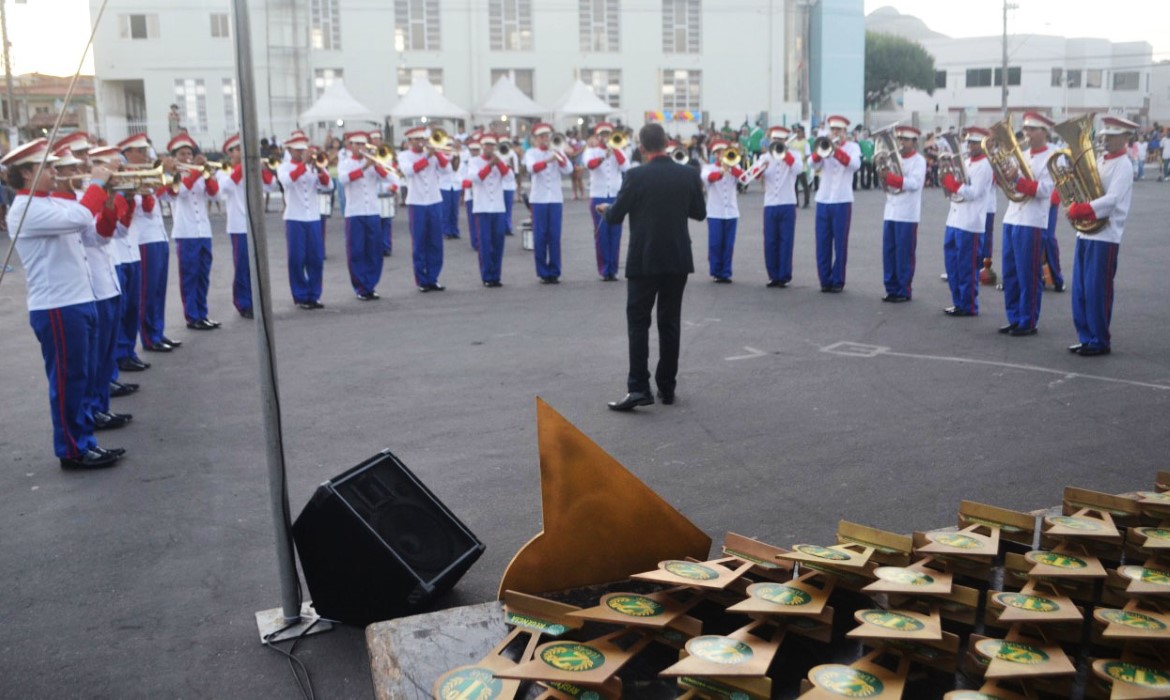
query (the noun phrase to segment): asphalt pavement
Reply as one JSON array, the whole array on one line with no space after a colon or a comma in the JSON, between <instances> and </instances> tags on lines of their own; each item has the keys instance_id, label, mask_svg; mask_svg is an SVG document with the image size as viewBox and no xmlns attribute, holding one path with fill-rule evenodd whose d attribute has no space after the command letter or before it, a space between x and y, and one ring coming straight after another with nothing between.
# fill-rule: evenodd
<instances>
[{"instance_id":1,"label":"asphalt pavement","mask_svg":"<svg viewBox=\"0 0 1170 700\"><path fill-rule=\"evenodd\" d=\"M489 601L510 558L541 526L533 397L545 399L715 539L732 530L781 546L830 542L840 518L903 533L952 524L962 498L1025 510L1055 505L1066 484L1113 493L1151 487L1170 450L1170 326L1166 318L1170 184L1139 182L1120 255L1110 357L1082 358L1065 351L1075 341L1068 293L1045 292L1038 336L1012 339L994 332L1004 321L1002 293L984 286L978 318L948 318L949 290L939 278L946 204L939 189L925 192L912 303L884 305L880 257L881 192L857 192L844 293L821 294L814 270L813 208L798 212L794 280L787 289L767 289L762 260L762 199L757 187L742 197L733 285L714 285L706 275L706 224L691 225L697 267L685 293L678 403L617 415L604 407L626 391L625 283L599 281L586 202L566 203L562 284L541 286L519 236L507 239L502 289L483 289L467 237L447 242L442 294L415 290L404 216L394 222L395 253L386 261L380 301L358 301L348 283L341 221L329 221L322 311L298 310L288 294L280 213L268 214L275 331L291 504L298 513L317 485L386 447L392 450L487 544L487 551L443 605ZM189 332L182 324L175 263L171 267L167 333L186 342L174 354L142 354L154 367L126 379L143 384L140 393L114 402L135 421L121 431L99 434L103 445L125 447L129 454L117 468L93 473L62 472L53 456L43 365L27 316L20 268L0 285L0 355L4 362L0 416L0 672L6 697L166 698L289 698L297 692L285 659L259 645L253 613L280 604L261 425L255 326L231 307L231 256L221 214L216 213L210 315L224 324L217 332ZM341 629L298 645L320 699L372 696L363 631ZM1071 279L1073 231L1064 221L1059 232L1065 275Z\"/></svg>"}]
</instances>

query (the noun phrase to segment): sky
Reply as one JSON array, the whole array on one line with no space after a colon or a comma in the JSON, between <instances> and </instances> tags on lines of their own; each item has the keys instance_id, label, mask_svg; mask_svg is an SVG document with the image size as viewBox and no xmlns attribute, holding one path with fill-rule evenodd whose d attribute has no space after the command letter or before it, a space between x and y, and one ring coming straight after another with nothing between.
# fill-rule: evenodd
<instances>
[{"instance_id":1,"label":"sky","mask_svg":"<svg viewBox=\"0 0 1170 700\"><path fill-rule=\"evenodd\" d=\"M1009 12L1009 33L1030 33L1102 38L1118 41L1146 40L1153 44L1155 61L1170 59L1170 4L1163 0L1109 0L1106 4L1096 0L1012 0L1019 8ZM13 64L16 73L37 72L59 75L73 75L90 32L89 0L0 0L6 5ZM863 0L866 13L887 5L918 17L934 30L956 38L1002 34L1002 0L969 0L958 4L944 0ZM93 73L92 56L87 56L84 72ZM112 15L105 15L103 22L115 21Z\"/></svg>"}]
</instances>

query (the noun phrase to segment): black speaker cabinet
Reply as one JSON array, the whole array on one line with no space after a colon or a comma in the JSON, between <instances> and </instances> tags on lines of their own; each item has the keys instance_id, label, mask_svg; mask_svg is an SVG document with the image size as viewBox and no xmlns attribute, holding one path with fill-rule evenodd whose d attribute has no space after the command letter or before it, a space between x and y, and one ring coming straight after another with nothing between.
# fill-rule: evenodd
<instances>
[{"instance_id":1,"label":"black speaker cabinet","mask_svg":"<svg viewBox=\"0 0 1170 700\"><path fill-rule=\"evenodd\" d=\"M484 545L391 452L384 451L320 486L294 523L293 534L302 569L316 611L325 618L360 625L422 611L435 598L450 589L484 551Z\"/></svg>"}]
</instances>

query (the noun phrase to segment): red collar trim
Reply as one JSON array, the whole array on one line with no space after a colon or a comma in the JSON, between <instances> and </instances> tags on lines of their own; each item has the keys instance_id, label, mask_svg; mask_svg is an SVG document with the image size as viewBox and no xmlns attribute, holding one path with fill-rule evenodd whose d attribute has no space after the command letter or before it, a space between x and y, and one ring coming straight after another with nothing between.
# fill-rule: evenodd
<instances>
[{"instance_id":1,"label":"red collar trim","mask_svg":"<svg viewBox=\"0 0 1170 700\"><path fill-rule=\"evenodd\" d=\"M980 154L980 155L970 158L971 162L977 162L985 158L987 154Z\"/></svg>"},{"instance_id":2,"label":"red collar trim","mask_svg":"<svg viewBox=\"0 0 1170 700\"><path fill-rule=\"evenodd\" d=\"M50 195L51 197L69 200L76 201L77 197L74 192L52 192Z\"/></svg>"},{"instance_id":3,"label":"red collar trim","mask_svg":"<svg viewBox=\"0 0 1170 700\"><path fill-rule=\"evenodd\" d=\"M48 197L49 193L46 191L37 191L36 193L32 193L27 189L22 189L17 192L17 195L33 196L38 197Z\"/></svg>"},{"instance_id":4,"label":"red collar trim","mask_svg":"<svg viewBox=\"0 0 1170 700\"><path fill-rule=\"evenodd\" d=\"M1033 148L1030 152L1031 155L1037 155L1043 153L1048 150L1048 146L1043 147L1038 149Z\"/></svg>"},{"instance_id":5,"label":"red collar trim","mask_svg":"<svg viewBox=\"0 0 1170 700\"><path fill-rule=\"evenodd\" d=\"M1109 153L1104 156L1105 160L1109 160L1126 155L1128 154L1125 148L1111 153Z\"/></svg>"},{"instance_id":6,"label":"red collar trim","mask_svg":"<svg viewBox=\"0 0 1170 700\"><path fill-rule=\"evenodd\" d=\"M914 156L917 155L917 151L915 150L913 151L912 151L906 155L902 156L904 158L909 158Z\"/></svg>"}]
</instances>

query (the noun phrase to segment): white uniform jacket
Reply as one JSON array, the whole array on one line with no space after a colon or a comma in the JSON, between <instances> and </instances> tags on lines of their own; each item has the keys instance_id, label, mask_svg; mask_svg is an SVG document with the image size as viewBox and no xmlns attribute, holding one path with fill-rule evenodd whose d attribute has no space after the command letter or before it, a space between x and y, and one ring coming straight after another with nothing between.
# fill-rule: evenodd
<instances>
[{"instance_id":1,"label":"white uniform jacket","mask_svg":"<svg viewBox=\"0 0 1170 700\"><path fill-rule=\"evenodd\" d=\"M502 161L493 157L487 160L480 156L472 157L469 165L474 196L473 201L473 214L482 213L501 213L505 212L503 189L505 173L511 169Z\"/></svg>"},{"instance_id":2,"label":"white uniform jacket","mask_svg":"<svg viewBox=\"0 0 1170 700\"><path fill-rule=\"evenodd\" d=\"M401 172L405 175L407 188L406 205L433 205L442 201L439 184L439 171L448 160L440 153L428 157L425 151L404 150L397 155Z\"/></svg>"},{"instance_id":3,"label":"white uniform jacket","mask_svg":"<svg viewBox=\"0 0 1170 700\"><path fill-rule=\"evenodd\" d=\"M977 234L983 234L986 223L986 203L989 190L994 195L995 188L992 171L986 157L981 155L965 162L968 183L961 186L957 193L965 201L959 202L950 201L946 226Z\"/></svg>"},{"instance_id":4,"label":"white uniform jacket","mask_svg":"<svg viewBox=\"0 0 1170 700\"><path fill-rule=\"evenodd\" d=\"M549 149L532 148L525 153L525 166L528 171L531 182L529 201L534 204L563 203L562 177L572 173L573 167L568 157L561 154L563 162L557 158L556 152Z\"/></svg>"},{"instance_id":5,"label":"white uniform jacket","mask_svg":"<svg viewBox=\"0 0 1170 700\"><path fill-rule=\"evenodd\" d=\"M1041 151L1032 150L1024 151L1025 156L1029 162L1032 173L1038 184L1037 194L1021 202L1010 202L1004 216L1003 223L1045 229L1047 228L1049 210L1051 206L1050 199L1054 186L1052 179L1047 167L1047 161L1053 152L1052 148L1046 147Z\"/></svg>"},{"instance_id":6,"label":"white uniform jacket","mask_svg":"<svg viewBox=\"0 0 1170 700\"><path fill-rule=\"evenodd\" d=\"M925 158L916 151L909 156L901 158L903 181L900 194L887 193L883 220L898 222L919 223L921 216L921 200L923 187L925 183L926 167Z\"/></svg>"}]
</instances>

